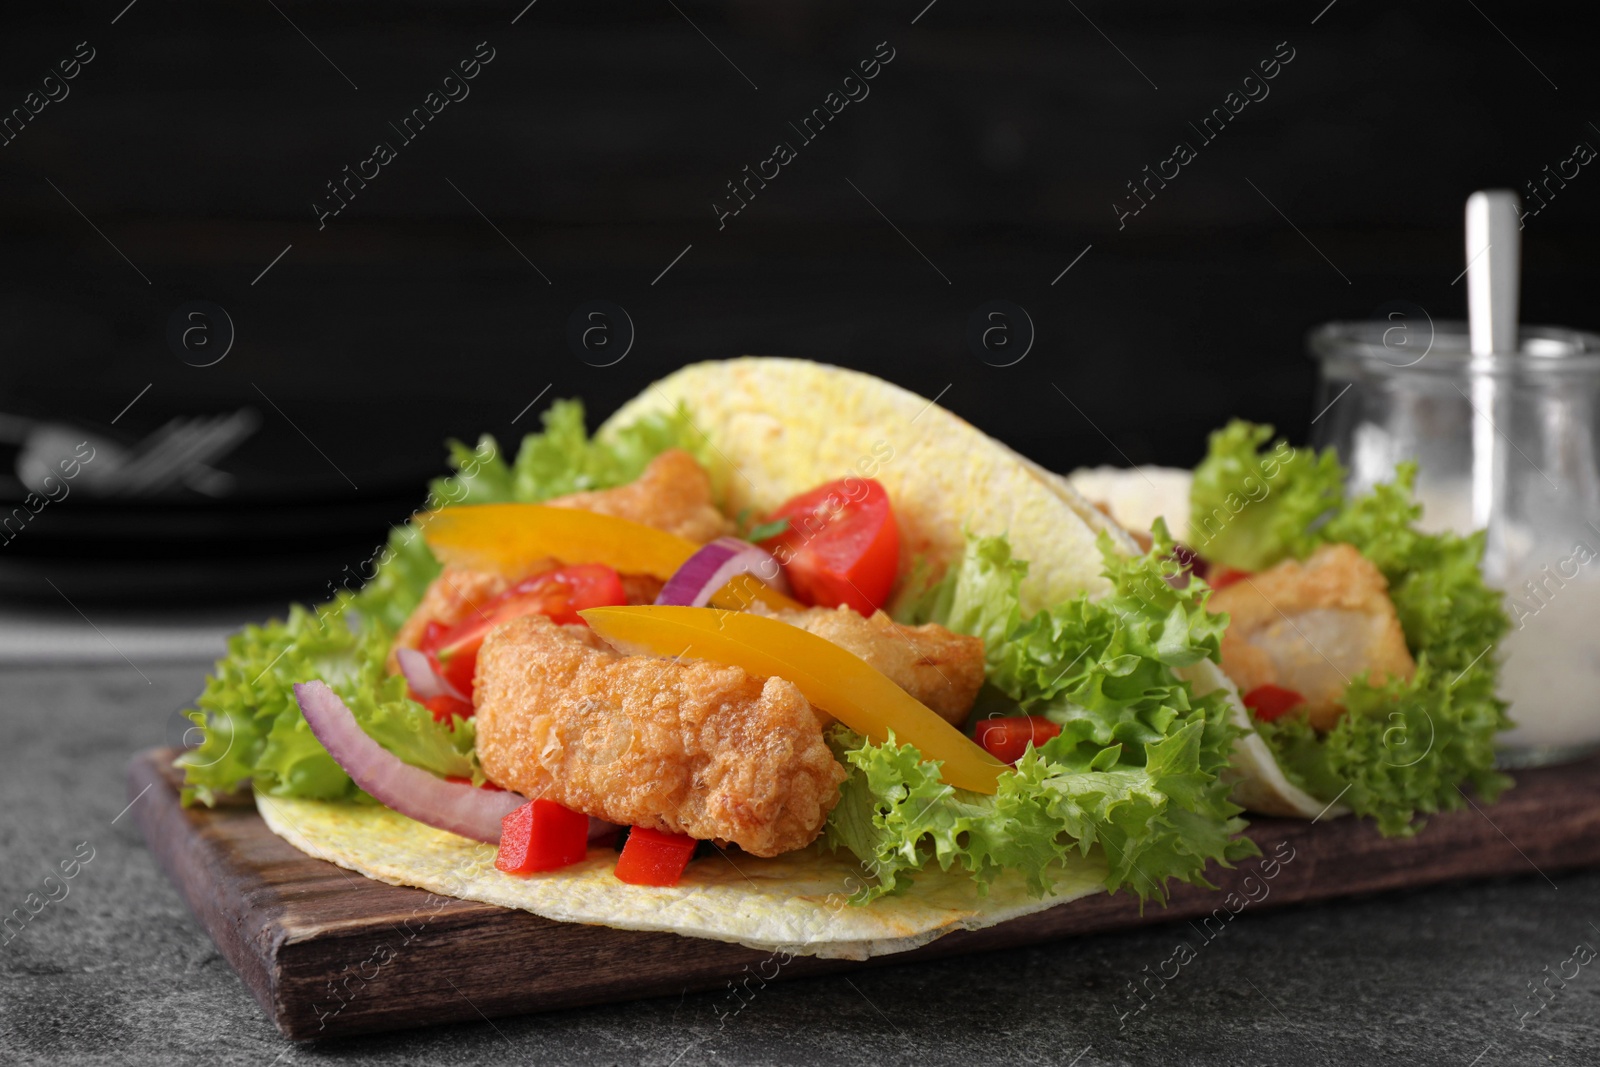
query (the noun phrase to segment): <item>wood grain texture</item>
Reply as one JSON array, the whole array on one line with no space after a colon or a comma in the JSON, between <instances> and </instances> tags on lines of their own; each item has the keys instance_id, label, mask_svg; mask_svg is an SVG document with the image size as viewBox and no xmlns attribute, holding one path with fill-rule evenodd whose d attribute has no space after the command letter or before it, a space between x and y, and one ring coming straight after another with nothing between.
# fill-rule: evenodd
<instances>
[{"instance_id":1,"label":"wood grain texture","mask_svg":"<svg viewBox=\"0 0 1600 1067\"><path fill-rule=\"evenodd\" d=\"M301 1039L380 1031L714 988L749 978L771 954L721 942L555 922L530 914L383 884L304 855L269 831L248 800L214 809L181 808L170 762L176 750L153 748L128 764L128 796L150 793L134 810L149 844L192 910L285 1036ZM956 932L918 950L862 963L795 957L772 980L1029 944L1070 936L1187 919L1210 932L1237 912L1463 879L1508 875L1546 876L1560 870L1600 864L1600 759L1563 766L1525 772L1499 803L1435 817L1421 836L1408 840L1384 839L1369 825L1346 819L1316 823L1262 818L1248 830L1277 868L1257 859L1211 874L1219 892L1177 886L1169 907L1144 910L1127 894L1087 898L985 930Z\"/></svg>"}]
</instances>

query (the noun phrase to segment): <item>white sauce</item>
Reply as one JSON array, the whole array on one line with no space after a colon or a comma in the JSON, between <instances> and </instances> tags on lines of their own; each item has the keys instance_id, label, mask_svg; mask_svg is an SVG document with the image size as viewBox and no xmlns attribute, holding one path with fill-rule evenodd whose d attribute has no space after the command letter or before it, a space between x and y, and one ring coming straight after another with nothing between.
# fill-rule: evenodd
<instances>
[{"instance_id":1,"label":"white sauce","mask_svg":"<svg viewBox=\"0 0 1600 1067\"><path fill-rule=\"evenodd\" d=\"M1500 738L1506 748L1579 745L1600 741L1600 561L1591 561L1560 589L1549 583L1540 602L1509 588L1507 606L1512 613L1514 628L1519 617L1522 625L1512 630L1502 642L1501 696L1512 703L1509 714L1518 727Z\"/></svg>"},{"instance_id":2,"label":"white sauce","mask_svg":"<svg viewBox=\"0 0 1600 1067\"><path fill-rule=\"evenodd\" d=\"M1504 526L1502 553L1513 560L1512 577L1497 579L1491 573L1490 584L1503 588L1514 627L1501 644L1500 696L1511 704L1509 714L1518 727L1498 738L1500 746L1515 749L1588 745L1600 741L1600 560L1595 557L1600 537L1580 528L1578 536L1564 541L1552 532L1513 523ZM1426 510L1420 527L1432 531L1451 529L1465 533L1472 529L1469 484L1462 480L1422 488L1418 495Z\"/></svg>"}]
</instances>

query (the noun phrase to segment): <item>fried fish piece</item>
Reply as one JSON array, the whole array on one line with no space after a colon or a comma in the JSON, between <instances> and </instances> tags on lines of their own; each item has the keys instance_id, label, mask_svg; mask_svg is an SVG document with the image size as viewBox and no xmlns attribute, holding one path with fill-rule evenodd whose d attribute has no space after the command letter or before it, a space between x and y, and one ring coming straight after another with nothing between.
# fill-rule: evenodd
<instances>
[{"instance_id":1,"label":"fried fish piece","mask_svg":"<svg viewBox=\"0 0 1600 1067\"><path fill-rule=\"evenodd\" d=\"M1385 579L1377 567L1350 544L1336 543L1319 547L1304 563L1291 559L1213 593L1207 606L1212 613L1227 612L1231 617L1221 645L1223 669L1243 693L1269 683L1293 690L1307 698L1306 713L1314 728L1329 730L1344 712L1344 693L1350 682L1364 673L1374 685L1390 678L1410 679L1416 670Z\"/></svg>"},{"instance_id":2,"label":"fried fish piece","mask_svg":"<svg viewBox=\"0 0 1600 1067\"><path fill-rule=\"evenodd\" d=\"M702 544L734 531L734 524L713 505L709 475L689 453L681 449L668 449L653 459L637 479L629 484L609 489L575 493L545 501L546 506L578 508L647 525Z\"/></svg>"},{"instance_id":3,"label":"fried fish piece","mask_svg":"<svg viewBox=\"0 0 1600 1067\"><path fill-rule=\"evenodd\" d=\"M868 618L845 606L834 608L815 607L802 610L772 610L756 601L747 610L783 621L836 644L867 662L950 723L959 727L969 714L985 676L985 645L981 638L957 634L933 622L914 627L897 624L881 610Z\"/></svg>"},{"instance_id":4,"label":"fried fish piece","mask_svg":"<svg viewBox=\"0 0 1600 1067\"><path fill-rule=\"evenodd\" d=\"M585 626L559 626L543 616L525 616L490 633L479 655L476 679L476 748L485 773L496 783L530 797L543 797L603 820L736 844L756 856L774 856L812 843L838 799L846 773L824 741L818 717L794 683L778 678L757 679L738 667L619 654Z\"/></svg>"}]
</instances>

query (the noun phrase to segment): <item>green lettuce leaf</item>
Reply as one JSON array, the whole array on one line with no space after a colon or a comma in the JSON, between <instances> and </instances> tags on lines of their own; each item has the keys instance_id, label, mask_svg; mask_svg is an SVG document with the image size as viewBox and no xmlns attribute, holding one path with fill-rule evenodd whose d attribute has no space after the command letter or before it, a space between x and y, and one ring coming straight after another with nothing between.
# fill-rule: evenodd
<instances>
[{"instance_id":1,"label":"green lettuce leaf","mask_svg":"<svg viewBox=\"0 0 1600 1067\"><path fill-rule=\"evenodd\" d=\"M407 698L404 678L388 675L384 665L395 632L414 609L440 568L413 523L391 529L386 543L361 568L346 568L343 586L331 600L312 609L293 605L286 619L237 633L189 715L203 742L176 762L185 772L184 801L210 803L247 782L268 794L319 799L360 799L359 791L321 746L302 717L291 687L298 682L323 679L342 697L368 733L403 760L442 775L482 780L473 746L475 726L469 718L450 725L435 723L429 710ZM432 481L425 507L506 502L537 502L570 492L615 486L634 480L654 456L671 447L703 448L685 413L648 416L600 443L585 434L583 406L577 401L556 401L543 415L543 432L524 436L514 461L508 466L494 437L482 436L476 449L449 441L447 458L454 473Z\"/></svg>"},{"instance_id":2,"label":"green lettuce leaf","mask_svg":"<svg viewBox=\"0 0 1600 1067\"><path fill-rule=\"evenodd\" d=\"M1189 545L1209 561L1248 571L1258 571L1290 556L1304 558L1315 546L1317 521L1342 504L1344 473L1331 449L1319 454L1310 449L1295 449L1281 438L1269 454L1260 450L1272 436L1272 427L1236 420L1210 435L1207 455L1195 470L1190 493Z\"/></svg>"},{"instance_id":3,"label":"green lettuce leaf","mask_svg":"<svg viewBox=\"0 0 1600 1067\"><path fill-rule=\"evenodd\" d=\"M294 682L323 678L343 699L366 731L405 761L438 774L482 780L476 766L473 725L469 719L451 729L434 722L430 711L407 697L405 679L384 673L390 631L376 623L353 630L345 612L328 611L321 618L296 604L285 620L247 628L229 640L229 654L221 660L190 714L202 741L176 761L185 772L184 800L211 803L249 778L256 790L273 795L328 799L356 799L360 791L320 745L301 714L292 689Z\"/></svg>"},{"instance_id":4,"label":"green lettuce leaf","mask_svg":"<svg viewBox=\"0 0 1600 1067\"><path fill-rule=\"evenodd\" d=\"M454 439L447 444L453 474L430 482L430 499L435 506L511 502L533 503L576 492L614 487L635 480L654 457L671 448L682 448L703 459L701 452L708 447L682 408L672 414L650 414L611 434L604 442L591 439L585 431L584 407L578 400L557 400L542 414L543 432L524 436L514 460L508 466L494 436L482 435L475 450Z\"/></svg>"},{"instance_id":5,"label":"green lettuce leaf","mask_svg":"<svg viewBox=\"0 0 1600 1067\"><path fill-rule=\"evenodd\" d=\"M904 613L908 621L935 621L959 631L986 637L990 685L1009 705L996 714L1042 714L1062 725L1062 734L1024 756L1015 770L1001 775L996 796L949 788L911 745L871 743L837 726L829 740L851 773L826 828L831 847L850 849L876 879L853 898L859 903L905 889L926 864L964 869L984 888L1004 869L1020 871L1035 894L1050 893L1053 866L1071 850L1103 849L1108 865L1107 889L1130 888L1143 900L1164 901L1171 878L1208 887L1204 867L1257 854L1252 841L1235 837L1245 826L1220 777L1237 733L1220 692L1199 699L1172 669L1219 655L1221 623L1205 613L1203 583L1176 590L1165 579L1175 573L1165 526L1158 525L1154 549L1145 557L1121 558L1102 534L1101 549L1115 592L1095 603L1084 596L1021 621L1016 594L1027 564L1013 559L1005 537L969 538L963 558Z\"/></svg>"},{"instance_id":6,"label":"green lettuce leaf","mask_svg":"<svg viewBox=\"0 0 1600 1067\"><path fill-rule=\"evenodd\" d=\"M1508 726L1503 704L1492 696L1492 670L1486 673L1491 684L1485 690L1483 677L1438 670L1421 657L1412 681L1393 679L1376 688L1363 679L1353 681L1346 694L1347 712L1327 734L1320 735L1301 717L1287 717L1257 726L1272 747L1286 775L1313 795L1330 802L1337 797L1358 815L1372 817L1385 836L1410 836L1424 825L1419 816L1465 807L1461 786L1472 786L1485 801L1493 801L1511 780L1493 770L1496 733Z\"/></svg>"}]
</instances>

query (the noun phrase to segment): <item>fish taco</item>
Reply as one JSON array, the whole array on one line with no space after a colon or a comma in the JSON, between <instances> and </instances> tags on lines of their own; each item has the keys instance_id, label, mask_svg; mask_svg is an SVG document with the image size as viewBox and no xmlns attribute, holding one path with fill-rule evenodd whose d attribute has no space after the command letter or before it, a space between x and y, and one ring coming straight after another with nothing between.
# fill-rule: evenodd
<instances>
[{"instance_id":1,"label":"fish taco","mask_svg":"<svg viewBox=\"0 0 1600 1067\"><path fill-rule=\"evenodd\" d=\"M1210 436L1208 453L1196 469L1081 470L1062 480L1132 526L1164 520L1181 543L1189 569L1215 589L1207 609L1230 617L1219 659L1199 666L1231 691L1244 735L1234 758L1243 778L1234 796L1252 810L1311 818L1350 811L1373 819L1385 835L1413 834L1430 814L1464 807L1468 786L1490 801L1511 781L1494 770L1496 736L1512 725L1497 694L1498 643L1511 626L1499 592L1487 586L1481 573L1484 533L1428 532L1412 495L1415 466L1402 463L1394 480L1353 498L1345 490L1346 473L1333 452L1293 447L1267 427L1236 420Z\"/></svg>"},{"instance_id":2,"label":"fish taco","mask_svg":"<svg viewBox=\"0 0 1600 1067\"><path fill-rule=\"evenodd\" d=\"M1161 522L1142 544L1070 486L930 401L867 375L802 361L750 358L691 366L653 385L589 436L578 402L556 402L512 456L491 439L449 446L454 473L433 482L426 508L392 533L355 588L235 636L191 714L205 741L181 757L187 802L210 803L248 781L267 825L301 850L381 880L535 912L553 919L705 937L797 953L858 958L915 947L955 929L983 927L1103 890L1163 903L1173 882L1207 886L1206 868L1257 854L1244 829L1230 754L1249 733L1220 662L1225 630Z\"/></svg>"}]
</instances>

